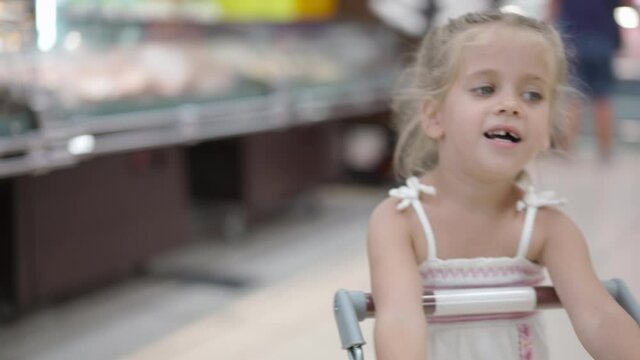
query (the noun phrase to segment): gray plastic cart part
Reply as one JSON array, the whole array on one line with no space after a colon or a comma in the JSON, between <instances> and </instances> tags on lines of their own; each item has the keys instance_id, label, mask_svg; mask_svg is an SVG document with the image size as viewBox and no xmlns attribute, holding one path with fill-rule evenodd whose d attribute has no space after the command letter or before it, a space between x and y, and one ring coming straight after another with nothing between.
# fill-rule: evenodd
<instances>
[{"instance_id":1,"label":"gray plastic cart part","mask_svg":"<svg viewBox=\"0 0 640 360\"><path fill-rule=\"evenodd\" d=\"M361 346L366 343L363 337L358 323L365 318L360 315L366 312L366 293L357 291L349 291L342 289L336 292L334 299L334 313L343 349L348 349L354 346Z\"/></svg>"},{"instance_id":2,"label":"gray plastic cart part","mask_svg":"<svg viewBox=\"0 0 640 360\"><path fill-rule=\"evenodd\" d=\"M640 323L640 308L634 297L623 280L616 278L610 280L604 281L603 284L607 290L611 295L627 312L639 325Z\"/></svg>"},{"instance_id":3,"label":"gray plastic cart part","mask_svg":"<svg viewBox=\"0 0 640 360\"><path fill-rule=\"evenodd\" d=\"M361 360L364 358L362 346L366 344L358 323L366 318L366 312L367 294L360 291L349 291L342 289L337 291L334 297L334 313L343 349L347 350L350 360Z\"/></svg>"}]
</instances>

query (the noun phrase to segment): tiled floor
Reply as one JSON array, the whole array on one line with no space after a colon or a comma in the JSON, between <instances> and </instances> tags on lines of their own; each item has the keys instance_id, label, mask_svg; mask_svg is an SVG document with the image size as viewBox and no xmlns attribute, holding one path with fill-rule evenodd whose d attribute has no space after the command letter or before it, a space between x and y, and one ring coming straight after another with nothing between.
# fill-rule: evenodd
<instances>
[{"instance_id":1,"label":"tiled floor","mask_svg":"<svg viewBox=\"0 0 640 360\"><path fill-rule=\"evenodd\" d=\"M368 290L368 274L364 243L367 217L374 204L385 196L386 189L335 185L320 189L317 194L323 210L316 214L290 215L251 231L243 238L231 243L202 239L191 246L156 260L150 266L152 275L137 278L39 312L11 325L0 325L0 359L219 359L230 360L347 359L340 347L331 307L333 293L340 288ZM597 272L601 278L623 277L636 296L640 298L637 258L640 250L640 146L622 147L612 162L605 165L595 161L590 144L586 141L574 159L544 158L534 170L541 184L569 199L566 210L586 234ZM565 314L560 310L545 312L553 359L588 359L572 333ZM362 323L365 338L371 340L372 321ZM211 277L228 280L228 286L206 282ZM367 358L372 359L371 344L366 349ZM173 274L192 274L178 280Z\"/></svg>"}]
</instances>

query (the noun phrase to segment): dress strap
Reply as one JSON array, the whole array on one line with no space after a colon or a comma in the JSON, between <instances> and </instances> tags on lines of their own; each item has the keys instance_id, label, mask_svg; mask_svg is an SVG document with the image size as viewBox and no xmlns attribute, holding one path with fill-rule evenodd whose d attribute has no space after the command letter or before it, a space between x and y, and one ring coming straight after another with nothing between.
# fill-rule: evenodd
<instances>
[{"instance_id":1,"label":"dress strap","mask_svg":"<svg viewBox=\"0 0 640 360\"><path fill-rule=\"evenodd\" d=\"M436 189L432 186L421 184L418 178L414 177L409 177L406 182L406 186L402 186L389 191L389 195L401 199L401 200L396 207L400 212L411 206L413 207L421 224L427 241L428 251L427 259L437 259L435 238L432 229L420 200L420 194L423 193L430 195L436 195Z\"/></svg>"},{"instance_id":2,"label":"dress strap","mask_svg":"<svg viewBox=\"0 0 640 360\"><path fill-rule=\"evenodd\" d=\"M529 247L533 230L533 227L538 208L546 206L558 206L566 203L566 199L561 198L557 198L553 191L536 191L534 187L530 186L526 190L524 198L517 202L517 210L522 211L526 209L525 219L522 233L518 248L517 255L518 258L526 257Z\"/></svg>"}]
</instances>

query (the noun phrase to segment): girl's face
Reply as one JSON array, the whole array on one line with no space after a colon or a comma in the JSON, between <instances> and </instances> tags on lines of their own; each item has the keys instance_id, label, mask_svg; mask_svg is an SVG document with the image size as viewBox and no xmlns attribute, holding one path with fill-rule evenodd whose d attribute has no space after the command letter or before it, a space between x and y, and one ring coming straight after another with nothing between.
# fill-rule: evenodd
<instances>
[{"instance_id":1,"label":"girl's face","mask_svg":"<svg viewBox=\"0 0 640 360\"><path fill-rule=\"evenodd\" d=\"M460 63L455 80L443 101L437 104L425 103L423 127L428 136L439 140L439 166L452 166L490 178L509 176L514 178L535 155L549 146L550 134L550 97L553 78L553 69L547 55L549 50L539 36L521 30L503 26L494 26L463 45L460 52Z\"/></svg>"}]
</instances>

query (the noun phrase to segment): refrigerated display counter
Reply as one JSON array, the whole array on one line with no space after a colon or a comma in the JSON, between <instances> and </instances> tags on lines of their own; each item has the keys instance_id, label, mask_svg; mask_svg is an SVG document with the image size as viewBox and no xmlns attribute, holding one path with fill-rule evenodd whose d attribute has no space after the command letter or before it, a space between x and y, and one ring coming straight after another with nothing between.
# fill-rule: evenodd
<instances>
[{"instance_id":1,"label":"refrigerated display counter","mask_svg":"<svg viewBox=\"0 0 640 360\"><path fill-rule=\"evenodd\" d=\"M265 210L325 178L334 164L336 120L385 112L398 65L400 43L393 33L374 23L325 19L310 21L252 22L230 23L167 13L161 17L135 15L83 1L59 1L54 41L43 42L34 34L33 46L0 52L0 196L8 201L1 210L10 214L0 226L5 239L0 250L13 255L1 268L0 305L7 302L24 309L123 276L144 262L150 256L190 240L189 207L195 192L208 200L231 196L248 213ZM234 188L216 187L220 182Z\"/></svg>"}]
</instances>

